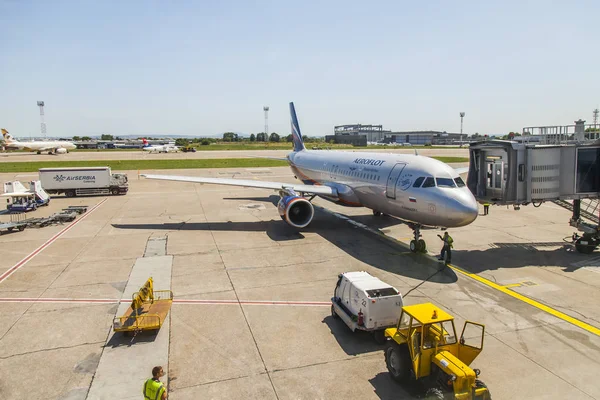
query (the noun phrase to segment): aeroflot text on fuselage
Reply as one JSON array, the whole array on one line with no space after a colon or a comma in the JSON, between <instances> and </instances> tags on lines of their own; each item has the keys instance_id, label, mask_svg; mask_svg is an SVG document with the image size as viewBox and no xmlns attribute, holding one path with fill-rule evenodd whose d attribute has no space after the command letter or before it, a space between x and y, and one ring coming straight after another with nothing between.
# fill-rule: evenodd
<instances>
[{"instance_id":1,"label":"aeroflot text on fuselage","mask_svg":"<svg viewBox=\"0 0 600 400\"><path fill-rule=\"evenodd\" d=\"M353 161L353 163L365 165L380 166L385 162L384 160L368 159L358 158Z\"/></svg>"}]
</instances>

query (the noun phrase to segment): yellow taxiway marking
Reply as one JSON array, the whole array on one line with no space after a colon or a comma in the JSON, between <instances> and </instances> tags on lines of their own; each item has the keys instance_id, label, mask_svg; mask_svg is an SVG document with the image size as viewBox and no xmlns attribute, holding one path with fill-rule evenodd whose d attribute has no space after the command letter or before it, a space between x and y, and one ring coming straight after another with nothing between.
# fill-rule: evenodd
<instances>
[{"instance_id":1,"label":"yellow taxiway marking","mask_svg":"<svg viewBox=\"0 0 600 400\"><path fill-rule=\"evenodd\" d=\"M512 284L505 285L502 287L508 288L515 287L519 287L523 285L520 283L516 283Z\"/></svg>"},{"instance_id":2,"label":"yellow taxiway marking","mask_svg":"<svg viewBox=\"0 0 600 400\"><path fill-rule=\"evenodd\" d=\"M468 277L506 294L554 316L565 321L596 335L600 337L600 329L568 315L557 310L507 288L510 286L521 284L516 284L504 286L495 283L478 275L466 271L456 266L448 264L448 266L456 272Z\"/></svg>"}]
</instances>

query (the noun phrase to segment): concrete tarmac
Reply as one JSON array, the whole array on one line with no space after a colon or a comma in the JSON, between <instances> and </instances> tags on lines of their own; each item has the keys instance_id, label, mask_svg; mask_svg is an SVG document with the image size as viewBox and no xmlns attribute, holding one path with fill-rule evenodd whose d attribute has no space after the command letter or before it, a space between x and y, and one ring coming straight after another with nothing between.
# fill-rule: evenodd
<instances>
[{"instance_id":1,"label":"concrete tarmac","mask_svg":"<svg viewBox=\"0 0 600 400\"><path fill-rule=\"evenodd\" d=\"M198 151L194 153L149 153L141 150L123 151L91 151L71 152L67 154L56 155L9 152L0 153L0 162L58 161L110 160L122 160L199 159L228 158L245 158L268 157L283 158L292 151L291 146L289 150L214 150ZM450 147L442 149L427 149L423 148L417 149L419 154L429 156L468 157L469 153L467 148ZM357 148L350 151L363 152L377 152L403 154L414 154L415 150L409 147L400 147L385 149L374 148L364 149Z\"/></svg>"},{"instance_id":2,"label":"concrete tarmac","mask_svg":"<svg viewBox=\"0 0 600 400\"><path fill-rule=\"evenodd\" d=\"M50 398L87 399L121 299L136 260L148 252L150 238L167 237L166 254L173 257L171 285L176 300L171 309L167 381L170 399L332 399L345 398L386 399L419 398L417 387L401 387L389 378L382 349L367 335L353 332L331 316L328 304L340 272L365 270L405 293L430 276L430 280L404 298L406 305L430 301L453 313L459 335L465 319L486 324L484 350L474 363L495 399L600 399L600 388L595 381L600 365L600 337L449 268L435 274L442 265L429 256L410 253L405 245L395 244L335 216L338 212L407 244L412 231L391 217L374 217L369 209L340 207L317 198L315 220L300 233L281 221L273 204L277 199L273 191L137 179L137 171L130 171L130 190L127 195L110 197L87 217L0 283L0 390L7 399L49 398L48 387L54 388ZM538 208L524 207L519 211L494 206L470 226L450 231L455 243L454 264L596 327L600 326L600 253L579 255L562 239L574 233L568 225L569 212L550 204ZM62 229L58 226L1 235L0 275L5 272ZM170 174L256 179L294 182L289 168L170 170ZM65 198L58 196L49 205L31 214L48 213L69 205L95 205L106 197ZM438 230L423 232L432 253L439 251ZM1 181L12 180L16 174L1 174ZM130 346L153 346L134 342Z\"/></svg>"}]
</instances>

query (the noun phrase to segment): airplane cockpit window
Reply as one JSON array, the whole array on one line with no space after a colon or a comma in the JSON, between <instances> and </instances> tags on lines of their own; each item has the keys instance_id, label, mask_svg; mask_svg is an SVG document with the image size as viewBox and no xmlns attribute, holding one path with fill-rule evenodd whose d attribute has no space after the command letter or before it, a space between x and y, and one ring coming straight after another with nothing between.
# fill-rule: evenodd
<instances>
[{"instance_id":1,"label":"airplane cockpit window","mask_svg":"<svg viewBox=\"0 0 600 400\"><path fill-rule=\"evenodd\" d=\"M420 187L423 182L425 178L426 177L420 177L416 179L413 185L413 187L417 188Z\"/></svg>"},{"instance_id":2,"label":"airplane cockpit window","mask_svg":"<svg viewBox=\"0 0 600 400\"><path fill-rule=\"evenodd\" d=\"M459 188L465 186L465 184L461 177L458 177L454 179L454 180L456 184Z\"/></svg>"},{"instance_id":3,"label":"airplane cockpit window","mask_svg":"<svg viewBox=\"0 0 600 400\"><path fill-rule=\"evenodd\" d=\"M453 179L451 178L438 178L440 177L436 178L437 186L440 187L445 187L452 188L456 187Z\"/></svg>"},{"instance_id":4,"label":"airplane cockpit window","mask_svg":"<svg viewBox=\"0 0 600 400\"><path fill-rule=\"evenodd\" d=\"M427 177L424 182L422 188L436 187L435 182L435 181L433 177Z\"/></svg>"}]
</instances>

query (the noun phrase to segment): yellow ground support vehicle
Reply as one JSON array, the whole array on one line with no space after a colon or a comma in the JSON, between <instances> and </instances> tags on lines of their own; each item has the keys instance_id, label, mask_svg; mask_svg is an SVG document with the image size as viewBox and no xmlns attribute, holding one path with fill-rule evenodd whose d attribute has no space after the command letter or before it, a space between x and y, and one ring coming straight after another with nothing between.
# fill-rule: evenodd
<instances>
[{"instance_id":1,"label":"yellow ground support vehicle","mask_svg":"<svg viewBox=\"0 0 600 400\"><path fill-rule=\"evenodd\" d=\"M452 398L461 400L474 399L486 400L491 399L489 391L484 383L477 379L480 371L469 366L482 350L484 337L484 325L468 321L464 325L460 340L457 340L453 317L432 303L403 306L397 327L385 329L385 337L389 338L385 354L386 365L393 379L399 382L418 381L427 388L426 399L443 399L452 392Z\"/></svg>"},{"instance_id":2,"label":"yellow ground support vehicle","mask_svg":"<svg viewBox=\"0 0 600 400\"><path fill-rule=\"evenodd\" d=\"M116 332L126 332L124 333L156 330L160 329L172 305L173 295L172 291L168 290L163 290L157 291L153 290L153 281L151 276L142 287L139 292L133 293L131 305L123 316L114 318L113 323L113 330Z\"/></svg>"}]
</instances>

